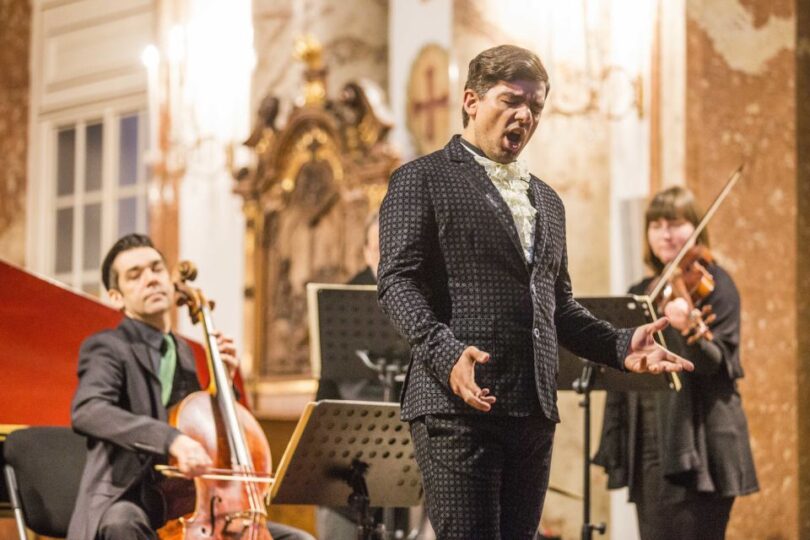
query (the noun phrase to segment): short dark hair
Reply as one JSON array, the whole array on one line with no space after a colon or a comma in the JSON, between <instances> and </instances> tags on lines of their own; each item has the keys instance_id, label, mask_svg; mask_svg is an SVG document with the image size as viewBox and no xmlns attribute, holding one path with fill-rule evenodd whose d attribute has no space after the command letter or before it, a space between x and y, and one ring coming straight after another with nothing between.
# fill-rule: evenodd
<instances>
[{"instance_id":1,"label":"short dark hair","mask_svg":"<svg viewBox=\"0 0 810 540\"><path fill-rule=\"evenodd\" d=\"M464 90L470 89L475 92L478 96L482 96L500 81L512 82L519 80L526 80L546 83L546 96L550 88L549 78L547 72L538 56L529 50L513 45L501 45L486 50L480 53L470 62ZM463 126L466 127L469 121L469 116L462 106L462 112Z\"/></svg>"},{"instance_id":2,"label":"short dark hair","mask_svg":"<svg viewBox=\"0 0 810 540\"><path fill-rule=\"evenodd\" d=\"M146 235L135 233L131 233L122 237L117 240L106 254L101 267L101 274L102 282L106 290L117 289L118 285L118 276L113 265L115 258L122 252L141 247L147 247L155 249L165 261L165 257L154 245L150 238Z\"/></svg>"},{"instance_id":3,"label":"short dark hair","mask_svg":"<svg viewBox=\"0 0 810 540\"><path fill-rule=\"evenodd\" d=\"M645 242L646 246L644 259L646 264L658 274L666 267L663 262L655 256L647 238L647 232L651 223L660 219L674 220L679 219L684 219L696 227L699 223L702 216L692 192L681 186L673 186L657 193L651 201L645 214ZM704 228L696 239L696 243L710 248L708 230Z\"/></svg>"}]
</instances>

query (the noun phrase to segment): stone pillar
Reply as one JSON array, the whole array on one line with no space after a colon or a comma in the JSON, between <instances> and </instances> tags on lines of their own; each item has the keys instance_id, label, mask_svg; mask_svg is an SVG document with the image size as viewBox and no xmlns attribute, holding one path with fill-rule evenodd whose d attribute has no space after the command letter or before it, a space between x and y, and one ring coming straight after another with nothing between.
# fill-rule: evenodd
<instances>
[{"instance_id":1,"label":"stone pillar","mask_svg":"<svg viewBox=\"0 0 810 540\"><path fill-rule=\"evenodd\" d=\"M728 534L728 538L810 538L810 430L808 424L810 399L802 385L807 382L810 342L806 326L810 319L810 244L807 212L810 208L810 159L807 152L810 116L807 100L810 72L807 60L808 2L785 0L691 0L687 1L686 180L704 207L710 203L736 165L746 162L746 173L710 226L715 256L733 274L742 298L742 360L747 377L739 384L748 418L761 492L736 501Z\"/></svg>"},{"instance_id":2,"label":"stone pillar","mask_svg":"<svg viewBox=\"0 0 810 540\"><path fill-rule=\"evenodd\" d=\"M810 1L800 0L797 4L796 18L797 46L794 64L796 68L796 89L795 93L796 113L796 154L797 158L796 185L797 215L796 261L794 266L797 277L796 286L797 311L794 324L797 336L797 378L799 401L796 408L798 412L797 425L799 465L798 485L799 489L798 497L799 537L803 539L810 538L810 394L806 390L810 381L810 333L807 329L810 324L810 102L807 98L810 93L810 44Z\"/></svg>"}]
</instances>

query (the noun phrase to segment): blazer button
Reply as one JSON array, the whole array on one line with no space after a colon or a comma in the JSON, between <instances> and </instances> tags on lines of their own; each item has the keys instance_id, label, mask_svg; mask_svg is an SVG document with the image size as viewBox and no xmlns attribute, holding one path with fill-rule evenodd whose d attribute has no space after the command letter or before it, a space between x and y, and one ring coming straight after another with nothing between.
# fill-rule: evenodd
<instances>
[{"instance_id":1,"label":"blazer button","mask_svg":"<svg viewBox=\"0 0 810 540\"><path fill-rule=\"evenodd\" d=\"M533 330L533 334L535 338L539 338L540 336L540 332L538 328L534 328Z\"/></svg>"}]
</instances>

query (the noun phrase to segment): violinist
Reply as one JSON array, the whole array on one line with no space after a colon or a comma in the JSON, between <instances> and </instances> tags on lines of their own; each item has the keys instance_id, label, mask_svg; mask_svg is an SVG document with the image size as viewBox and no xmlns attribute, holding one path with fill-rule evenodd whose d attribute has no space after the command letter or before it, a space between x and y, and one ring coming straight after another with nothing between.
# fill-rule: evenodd
<instances>
[{"instance_id":1,"label":"violinist","mask_svg":"<svg viewBox=\"0 0 810 540\"><path fill-rule=\"evenodd\" d=\"M758 491L746 420L737 384L743 373L740 358L740 300L736 286L728 273L711 259L707 231L702 229L689 253L700 255L684 257L690 267L683 267L673 274L672 283L662 284L662 302L657 307L672 323L664 332L667 348L694 363L695 372L680 374L683 385L679 392L608 392L600 449L593 461L607 469L609 489L629 487L629 500L636 505L641 540L693 539L710 540L723 539L735 497ZM659 277L666 265L675 259L700 222L692 193L681 187L672 187L657 194L650 203L645 218L647 245L645 262ZM678 290L692 291L692 283L685 287L677 279L706 270L711 291L704 297L677 295ZM648 294L659 278L648 277L630 288L630 294Z\"/></svg>"},{"instance_id":2,"label":"violinist","mask_svg":"<svg viewBox=\"0 0 810 540\"><path fill-rule=\"evenodd\" d=\"M163 463L172 455L182 473L191 476L201 475L211 464L211 460L201 444L167 424L167 409L199 388L192 352L187 343L172 331L169 318L174 292L165 260L146 235L130 234L119 239L106 255L102 267L102 281L114 306L125 315L117 328L94 334L84 341L79 354L78 387L72 403L72 424L75 431L87 437L88 455L68 533L69 540L121 539L156 539L156 530L165 522L163 502L156 489L157 477L153 465ZM237 368L236 352L231 338L217 334L219 351L232 376ZM267 527L275 540L313 539L302 531L272 522Z\"/></svg>"}]
</instances>

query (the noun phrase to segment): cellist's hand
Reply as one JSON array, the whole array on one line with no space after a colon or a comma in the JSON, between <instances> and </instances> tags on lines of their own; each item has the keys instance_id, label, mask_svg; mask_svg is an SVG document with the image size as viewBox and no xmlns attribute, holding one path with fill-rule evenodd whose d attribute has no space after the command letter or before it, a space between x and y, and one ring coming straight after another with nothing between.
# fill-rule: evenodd
<instances>
[{"instance_id":1,"label":"cellist's hand","mask_svg":"<svg viewBox=\"0 0 810 540\"><path fill-rule=\"evenodd\" d=\"M232 337L221 333L220 331L215 331L211 334L216 338L219 352L222 359L228 371L231 381L235 376L236 372L239 366L239 363L236 352L236 348Z\"/></svg>"},{"instance_id":2,"label":"cellist's hand","mask_svg":"<svg viewBox=\"0 0 810 540\"><path fill-rule=\"evenodd\" d=\"M190 477L198 476L205 473L212 465L212 461L205 449L199 442L186 435L181 434L172 441L168 452L177 460L177 465L180 472Z\"/></svg>"}]
</instances>

